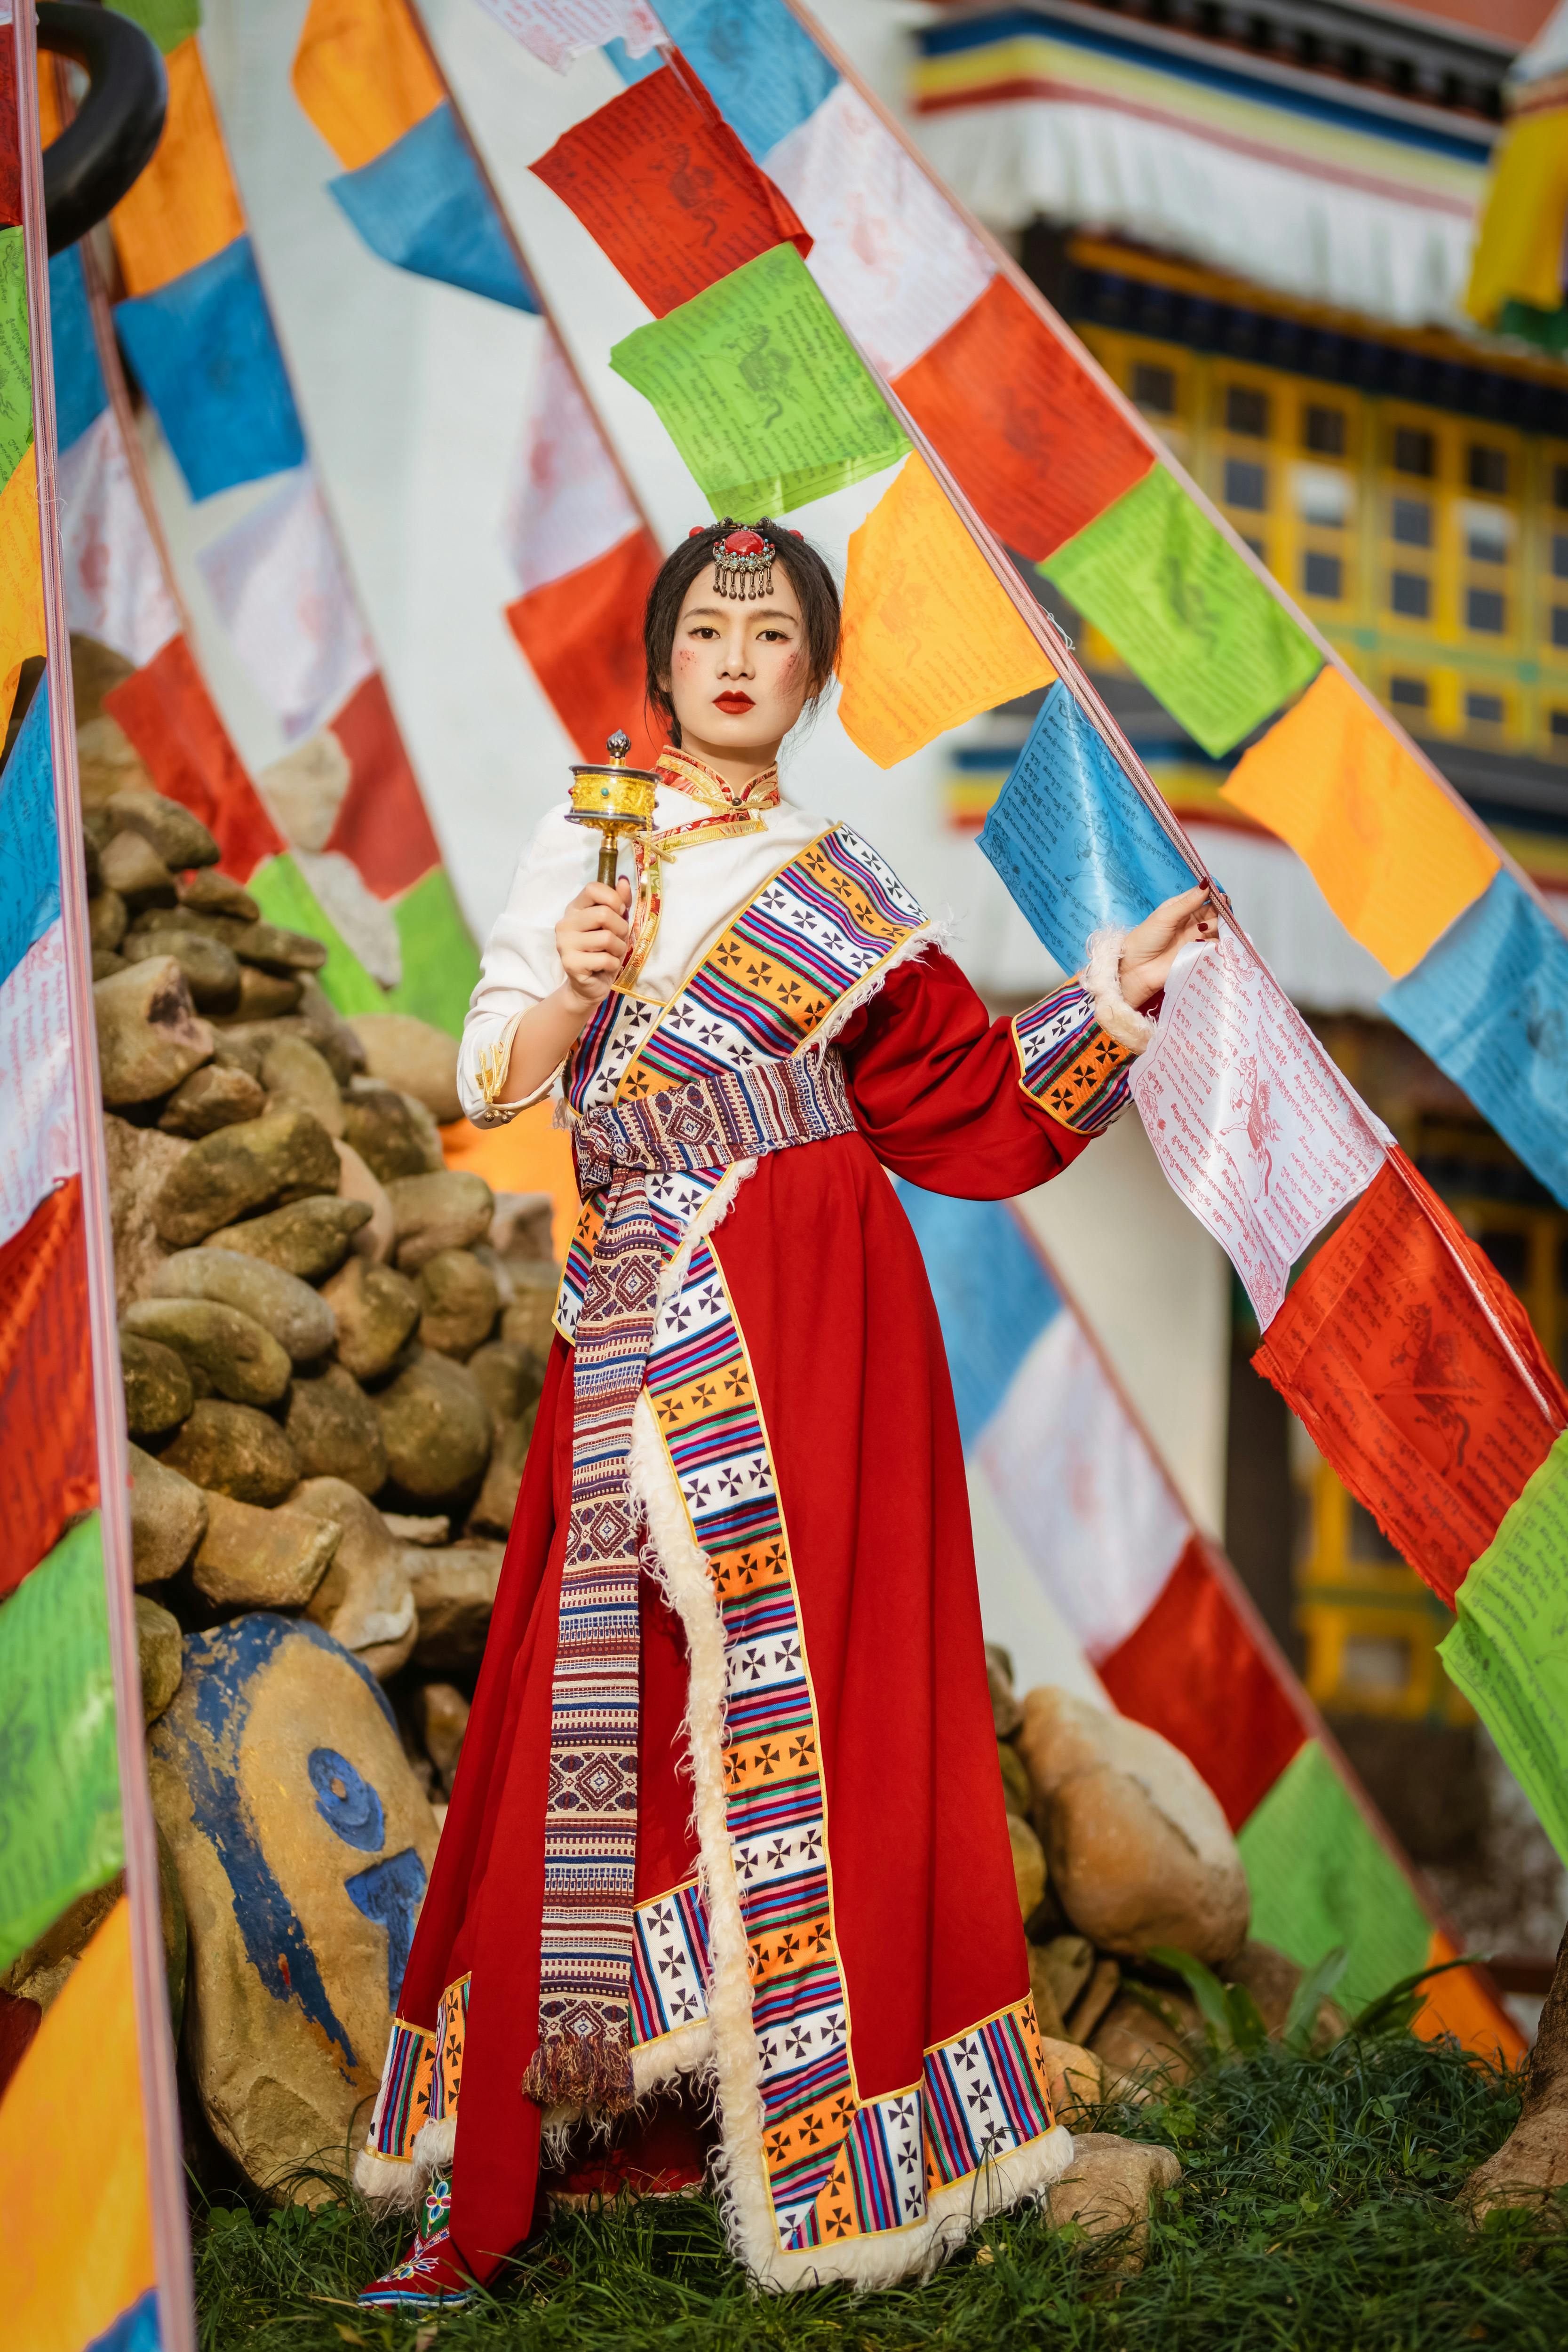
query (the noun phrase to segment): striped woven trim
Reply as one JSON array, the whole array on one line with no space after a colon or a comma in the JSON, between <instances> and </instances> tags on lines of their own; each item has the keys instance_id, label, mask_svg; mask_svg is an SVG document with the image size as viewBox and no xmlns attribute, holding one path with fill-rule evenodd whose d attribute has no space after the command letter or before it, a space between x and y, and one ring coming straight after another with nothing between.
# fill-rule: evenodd
<instances>
[{"instance_id":1,"label":"striped woven trim","mask_svg":"<svg viewBox=\"0 0 1568 2352\"><path fill-rule=\"evenodd\" d=\"M1089 992L1075 981L1015 1017L1012 1024L1021 1088L1057 1121L1080 1134L1098 1135L1122 1111L1130 1097L1130 1066L1136 1056L1132 1050L1116 1042L1100 1026Z\"/></svg>"}]
</instances>

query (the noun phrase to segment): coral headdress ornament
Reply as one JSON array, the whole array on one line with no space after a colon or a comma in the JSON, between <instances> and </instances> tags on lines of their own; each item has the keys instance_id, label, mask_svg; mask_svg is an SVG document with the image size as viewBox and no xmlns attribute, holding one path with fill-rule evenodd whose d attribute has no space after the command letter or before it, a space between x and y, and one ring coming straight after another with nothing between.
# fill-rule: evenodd
<instances>
[{"instance_id":1,"label":"coral headdress ornament","mask_svg":"<svg viewBox=\"0 0 1568 2352\"><path fill-rule=\"evenodd\" d=\"M688 537L702 536L715 527L727 533L714 547L715 570L714 593L737 601L757 600L772 594L775 545L753 528L734 525L732 518L726 518L717 526L695 526Z\"/></svg>"}]
</instances>

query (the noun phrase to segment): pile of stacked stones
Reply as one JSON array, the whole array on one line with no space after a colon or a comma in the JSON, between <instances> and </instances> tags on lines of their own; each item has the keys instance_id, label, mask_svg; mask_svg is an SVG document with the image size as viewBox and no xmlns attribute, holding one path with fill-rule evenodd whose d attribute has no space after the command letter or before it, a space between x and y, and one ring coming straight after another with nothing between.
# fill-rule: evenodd
<instances>
[{"instance_id":1,"label":"pile of stacked stones","mask_svg":"<svg viewBox=\"0 0 1568 2352\"><path fill-rule=\"evenodd\" d=\"M1186 1954L1251 1995L1270 2034L1281 2034L1303 1971L1286 1955L1249 1936L1250 1900L1240 1852L1215 1796L1184 1755L1157 1733L1059 1687L1041 1686L1017 1699L1008 1653L993 1644L986 1650L997 1748L1035 2002L1059 2103L1068 2116L1112 2093L1142 2097L1192 2073L1204 2048L1204 2020L1180 1979L1150 1957L1163 1948ZM1316 2021L1319 2038L1331 2037L1344 2022L1326 2000Z\"/></svg>"}]
</instances>

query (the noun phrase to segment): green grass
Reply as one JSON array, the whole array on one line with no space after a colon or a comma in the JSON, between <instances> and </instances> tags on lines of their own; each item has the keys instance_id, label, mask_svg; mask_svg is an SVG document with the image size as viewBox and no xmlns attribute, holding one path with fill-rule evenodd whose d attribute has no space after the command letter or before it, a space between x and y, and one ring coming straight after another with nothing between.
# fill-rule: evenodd
<instances>
[{"instance_id":1,"label":"green grass","mask_svg":"<svg viewBox=\"0 0 1568 2352\"><path fill-rule=\"evenodd\" d=\"M1473 2343L1555 2352L1568 2340L1568 2235L1517 2211L1472 2231L1448 2200L1469 2170L1505 2137L1518 2109L1517 2084L1468 2063L1455 2049L1399 2035L1347 2041L1318 2058L1274 2049L1208 2071L1154 2107L1102 2109L1096 2126L1173 2145L1185 2177L1152 2223L1147 2267L1119 2278L1114 2243L1048 2229L1031 2210L999 2216L933 2283L858 2298L842 2289L756 2297L729 2258L710 2201L647 2202L559 2221L476 2308L421 2326L365 2315L351 2305L356 2288L398 2253L405 2231L377 2226L354 2205L270 2211L212 2205L196 2216L195 2259L203 2346L214 2352L337 2352L344 2342L401 2352L512 2347L600 2352L1012 2352L1046 2346L1069 2352L1444 2352Z\"/></svg>"}]
</instances>

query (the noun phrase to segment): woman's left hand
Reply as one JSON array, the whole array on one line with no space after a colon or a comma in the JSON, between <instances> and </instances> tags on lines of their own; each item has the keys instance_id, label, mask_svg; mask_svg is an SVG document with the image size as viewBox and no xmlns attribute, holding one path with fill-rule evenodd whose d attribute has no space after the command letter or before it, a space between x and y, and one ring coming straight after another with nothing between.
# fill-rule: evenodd
<instances>
[{"instance_id":1,"label":"woman's left hand","mask_svg":"<svg viewBox=\"0 0 1568 2352\"><path fill-rule=\"evenodd\" d=\"M1191 941L1217 936L1217 915L1206 884L1165 900L1125 936L1121 951L1120 982L1124 999L1133 1009L1140 1009L1163 990L1177 952Z\"/></svg>"}]
</instances>

